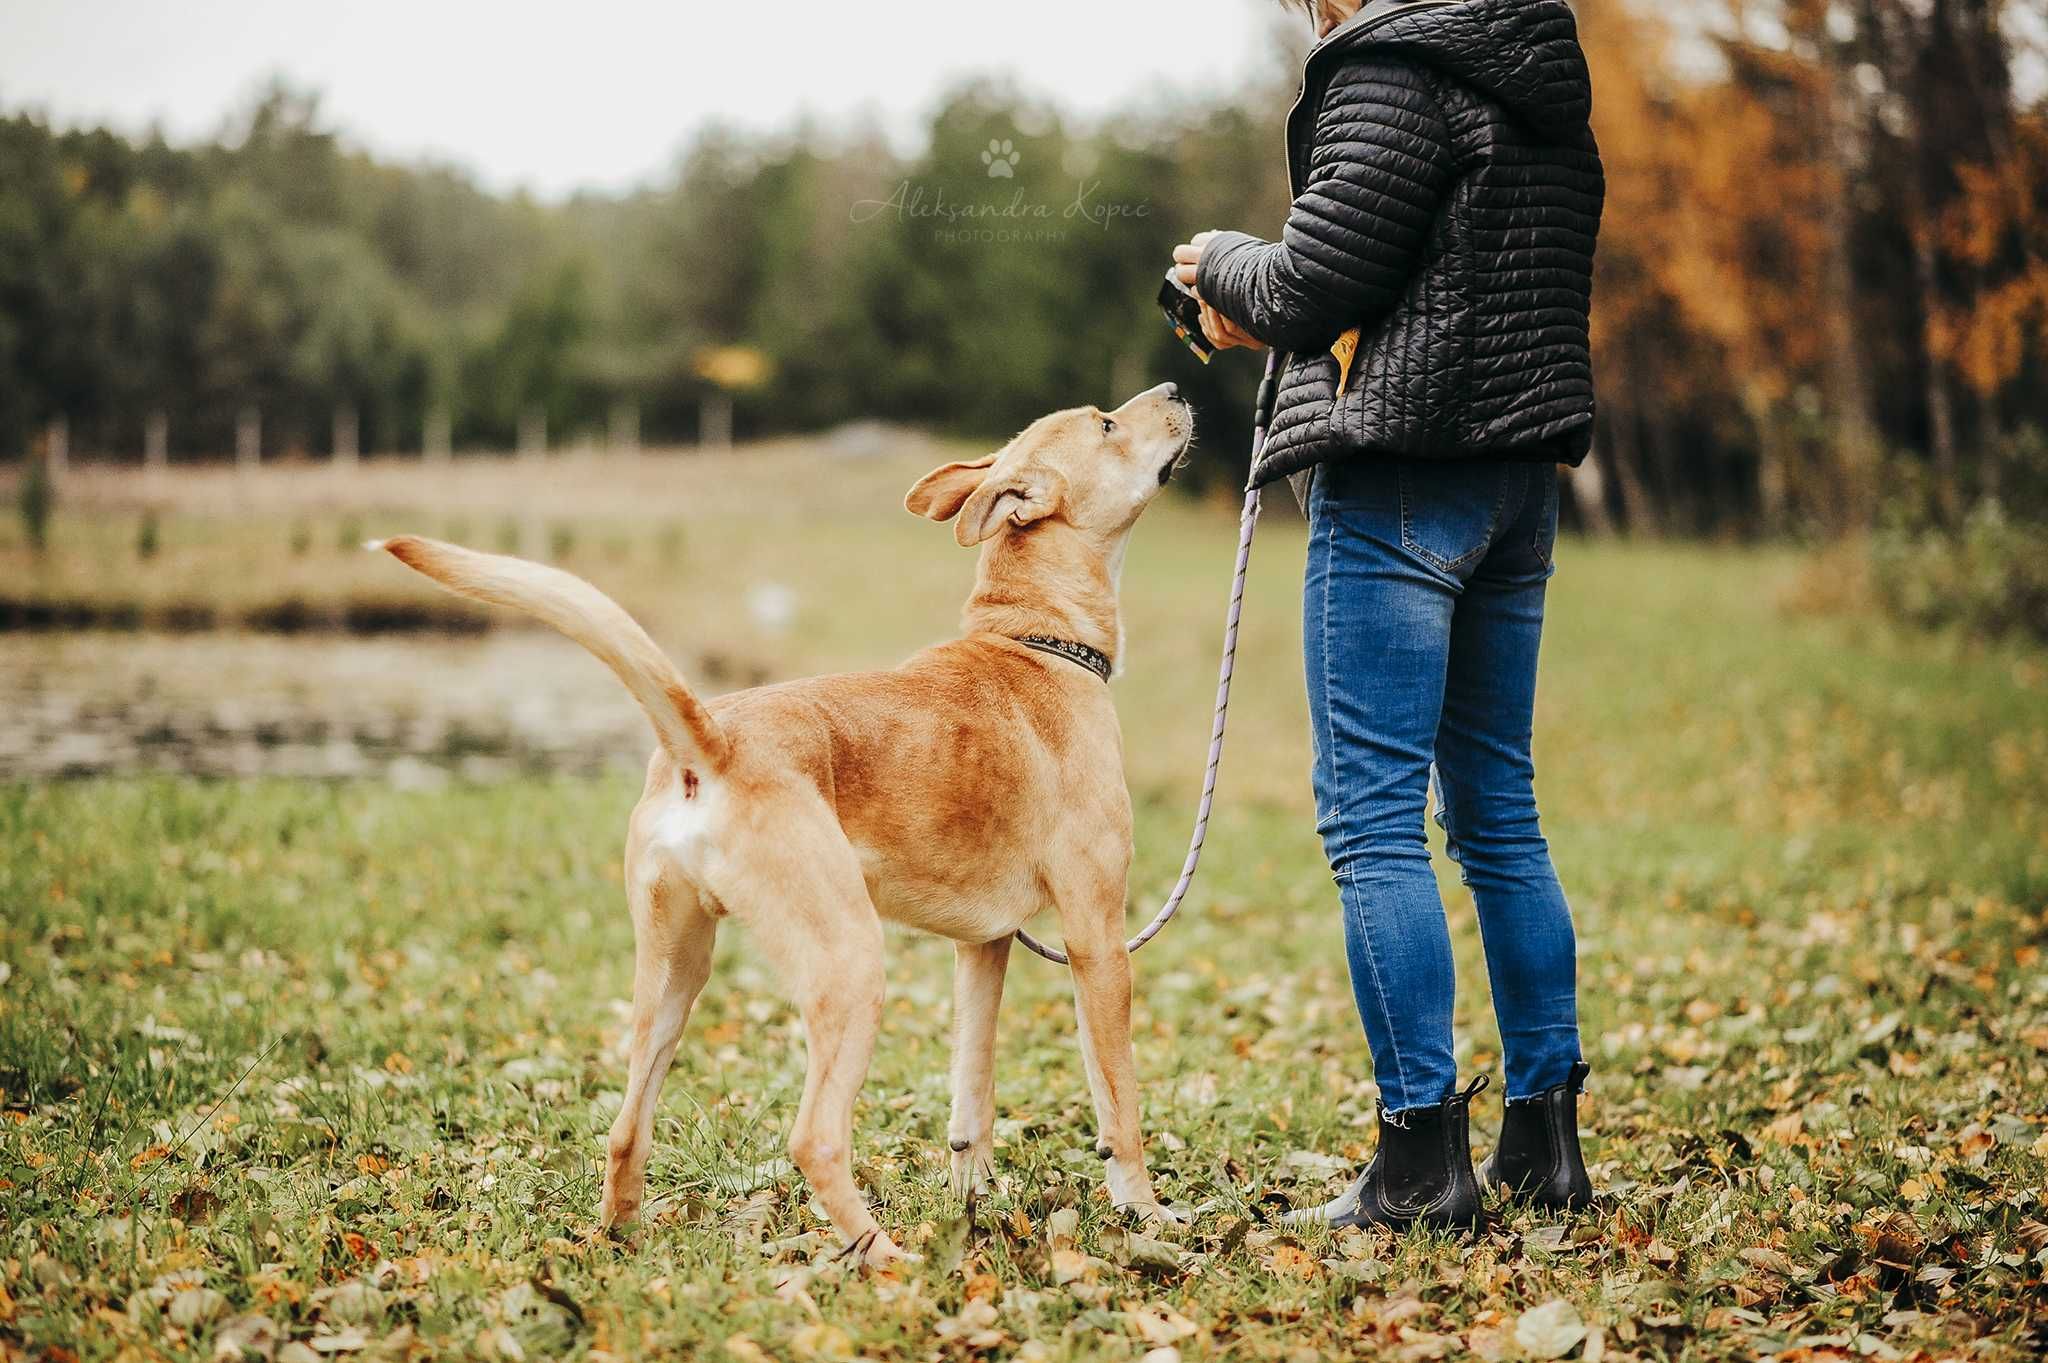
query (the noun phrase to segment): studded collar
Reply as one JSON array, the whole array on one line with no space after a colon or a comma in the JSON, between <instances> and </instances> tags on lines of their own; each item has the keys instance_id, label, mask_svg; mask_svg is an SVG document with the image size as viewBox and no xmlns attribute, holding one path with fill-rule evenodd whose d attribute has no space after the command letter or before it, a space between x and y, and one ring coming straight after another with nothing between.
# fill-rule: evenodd
<instances>
[{"instance_id":1,"label":"studded collar","mask_svg":"<svg viewBox=\"0 0 2048 1363\"><path fill-rule=\"evenodd\" d=\"M1038 651L1061 657L1089 670L1105 683L1110 680L1112 669L1111 661L1103 652L1087 644L1047 636L1031 635L1016 638L1016 642Z\"/></svg>"}]
</instances>

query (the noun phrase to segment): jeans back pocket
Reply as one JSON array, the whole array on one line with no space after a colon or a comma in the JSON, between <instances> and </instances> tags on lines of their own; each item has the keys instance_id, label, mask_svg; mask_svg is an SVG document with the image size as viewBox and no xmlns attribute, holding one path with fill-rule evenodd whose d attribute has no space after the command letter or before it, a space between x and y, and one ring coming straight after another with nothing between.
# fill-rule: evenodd
<instances>
[{"instance_id":1,"label":"jeans back pocket","mask_svg":"<svg viewBox=\"0 0 2048 1363\"><path fill-rule=\"evenodd\" d=\"M1513 464L1492 460L1423 461L1402 459L1399 463L1399 492L1403 547L1443 572L1454 573L1481 558L1491 546L1499 528L1510 488Z\"/></svg>"}]
</instances>

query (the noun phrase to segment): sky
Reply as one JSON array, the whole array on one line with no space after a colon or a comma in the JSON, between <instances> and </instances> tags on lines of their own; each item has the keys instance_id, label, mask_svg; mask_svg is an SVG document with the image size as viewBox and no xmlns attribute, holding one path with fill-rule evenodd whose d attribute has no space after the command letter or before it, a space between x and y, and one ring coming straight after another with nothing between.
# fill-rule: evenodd
<instances>
[{"instance_id":1,"label":"sky","mask_svg":"<svg viewBox=\"0 0 2048 1363\"><path fill-rule=\"evenodd\" d=\"M209 138L275 76L320 93L324 117L353 144L392 159L455 162L492 189L559 198L580 190L617 191L662 178L693 131L715 122L779 132L809 113L823 130L865 118L906 144L943 89L986 75L1085 115L1234 88L1256 71L1270 71L1287 18L1271 0L1184 0L1147 6L1123 0L1037 0L1013 6L952 0L874 0L861 4L582 0L546 4L460 0L0 0L0 110L35 109L60 126L107 126L137 134L157 124L174 142Z\"/></svg>"}]
</instances>

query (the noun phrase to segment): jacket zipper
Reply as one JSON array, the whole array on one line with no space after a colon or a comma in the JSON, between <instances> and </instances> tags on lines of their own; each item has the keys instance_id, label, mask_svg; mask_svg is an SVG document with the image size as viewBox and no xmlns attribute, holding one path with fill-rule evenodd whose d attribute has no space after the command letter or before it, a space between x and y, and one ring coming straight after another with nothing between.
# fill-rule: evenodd
<instances>
[{"instance_id":1,"label":"jacket zipper","mask_svg":"<svg viewBox=\"0 0 2048 1363\"><path fill-rule=\"evenodd\" d=\"M1294 142L1295 121L1310 87L1310 76L1319 57L1326 52L1350 47L1360 38L1403 14L1450 7L1459 0L1376 0L1389 7L1376 14L1372 12L1375 6L1370 4L1350 21L1315 44L1305 56L1301 80L1284 124L1284 138L1291 198L1301 193Z\"/></svg>"},{"instance_id":2,"label":"jacket zipper","mask_svg":"<svg viewBox=\"0 0 2048 1363\"><path fill-rule=\"evenodd\" d=\"M1295 122L1311 85L1310 77L1319 58L1326 52L1350 47L1359 38L1403 14L1448 7L1459 0L1373 0L1347 23L1316 43L1305 56L1301 80L1285 121L1283 132L1291 199L1299 196L1301 188L1295 149ZM1276 374L1276 382L1283 378L1297 357L1294 352L1284 352ZM1376 14L1372 11L1378 3L1388 7Z\"/></svg>"}]
</instances>

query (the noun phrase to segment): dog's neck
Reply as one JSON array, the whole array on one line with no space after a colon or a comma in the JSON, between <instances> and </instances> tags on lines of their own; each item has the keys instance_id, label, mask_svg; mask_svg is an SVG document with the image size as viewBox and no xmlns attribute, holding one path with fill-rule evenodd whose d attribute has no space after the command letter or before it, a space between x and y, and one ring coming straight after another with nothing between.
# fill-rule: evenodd
<instances>
[{"instance_id":1,"label":"dog's neck","mask_svg":"<svg viewBox=\"0 0 2048 1363\"><path fill-rule=\"evenodd\" d=\"M978 562L975 588L963 611L963 628L966 633L989 632L1016 638L1036 636L1074 641L1098 650L1115 666L1122 641L1116 582L1128 530L1103 543L1055 518L1023 528L1005 530L985 545Z\"/></svg>"}]
</instances>

